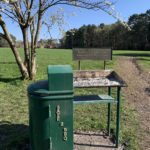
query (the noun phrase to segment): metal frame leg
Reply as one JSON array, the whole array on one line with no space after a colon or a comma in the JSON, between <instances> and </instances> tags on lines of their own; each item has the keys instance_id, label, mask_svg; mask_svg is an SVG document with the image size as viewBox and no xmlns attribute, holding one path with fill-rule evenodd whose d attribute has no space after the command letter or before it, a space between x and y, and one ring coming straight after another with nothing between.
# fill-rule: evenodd
<instances>
[{"instance_id":1,"label":"metal frame leg","mask_svg":"<svg viewBox=\"0 0 150 150\"><path fill-rule=\"evenodd\" d=\"M119 137L120 123L120 95L121 87L117 87L117 105L116 118L116 145L117 149L119 145Z\"/></svg>"},{"instance_id":2,"label":"metal frame leg","mask_svg":"<svg viewBox=\"0 0 150 150\"><path fill-rule=\"evenodd\" d=\"M108 112L107 116L108 114L107 121L107 130L108 136L110 136L110 132L111 118L111 103L108 103ZM111 95L111 87L108 87L108 95Z\"/></svg>"}]
</instances>

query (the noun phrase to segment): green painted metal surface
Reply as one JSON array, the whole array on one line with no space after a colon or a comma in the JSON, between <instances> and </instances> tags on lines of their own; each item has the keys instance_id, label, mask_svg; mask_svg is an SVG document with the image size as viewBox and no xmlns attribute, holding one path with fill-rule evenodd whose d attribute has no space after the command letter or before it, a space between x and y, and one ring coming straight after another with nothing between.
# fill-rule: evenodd
<instances>
[{"instance_id":1,"label":"green painted metal surface","mask_svg":"<svg viewBox=\"0 0 150 150\"><path fill-rule=\"evenodd\" d=\"M84 95L82 96L74 96L74 104L87 104L102 103L117 103L117 101L115 99L108 95Z\"/></svg>"},{"instance_id":2,"label":"green painted metal surface","mask_svg":"<svg viewBox=\"0 0 150 150\"><path fill-rule=\"evenodd\" d=\"M49 65L48 68L48 77L49 91L53 92L53 91L57 92L55 91L59 92L64 91L68 92L68 91L72 92L73 88L73 84L72 79L73 81L72 67L71 69L70 65L53 65L55 66Z\"/></svg>"},{"instance_id":3,"label":"green painted metal surface","mask_svg":"<svg viewBox=\"0 0 150 150\"><path fill-rule=\"evenodd\" d=\"M108 110L107 123L107 128L108 136L110 136L110 132L111 122L111 103L108 103ZM108 87L108 95L111 96L111 87Z\"/></svg>"},{"instance_id":4,"label":"green painted metal surface","mask_svg":"<svg viewBox=\"0 0 150 150\"><path fill-rule=\"evenodd\" d=\"M40 81L33 84L28 87L29 107L29 125L30 131L31 149L34 150L73 150L73 85L73 78L72 71L70 66L52 66L48 67L48 81ZM64 84L64 79L65 77L65 81L70 85L66 85L61 86L61 83ZM60 88L58 88L56 83L59 79ZM50 87L53 85L55 87ZM51 76L51 72L52 70L52 74Z\"/></svg>"},{"instance_id":5,"label":"green painted metal surface","mask_svg":"<svg viewBox=\"0 0 150 150\"><path fill-rule=\"evenodd\" d=\"M121 87L118 87L117 90L117 106L116 119L116 146L118 149L119 143L119 138L120 124L120 110L121 102L120 104L121 100L121 94L120 96L121 88Z\"/></svg>"}]
</instances>

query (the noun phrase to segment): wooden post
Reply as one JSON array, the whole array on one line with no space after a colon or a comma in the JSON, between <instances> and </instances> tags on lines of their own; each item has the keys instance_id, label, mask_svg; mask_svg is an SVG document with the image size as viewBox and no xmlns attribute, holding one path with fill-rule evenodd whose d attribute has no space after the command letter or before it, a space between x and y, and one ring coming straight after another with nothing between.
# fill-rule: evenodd
<instances>
[{"instance_id":1,"label":"wooden post","mask_svg":"<svg viewBox=\"0 0 150 150\"><path fill-rule=\"evenodd\" d=\"M82 70L81 69L80 59L78 62L78 70Z\"/></svg>"},{"instance_id":2,"label":"wooden post","mask_svg":"<svg viewBox=\"0 0 150 150\"><path fill-rule=\"evenodd\" d=\"M104 59L104 71L106 68L106 61Z\"/></svg>"}]
</instances>

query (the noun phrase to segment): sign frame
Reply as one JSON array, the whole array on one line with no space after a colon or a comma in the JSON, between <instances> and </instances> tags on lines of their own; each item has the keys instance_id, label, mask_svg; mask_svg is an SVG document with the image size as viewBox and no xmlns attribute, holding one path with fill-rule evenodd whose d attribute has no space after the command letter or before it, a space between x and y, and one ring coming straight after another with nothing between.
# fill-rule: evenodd
<instances>
[{"instance_id":1,"label":"sign frame","mask_svg":"<svg viewBox=\"0 0 150 150\"><path fill-rule=\"evenodd\" d=\"M108 60L112 60L112 49L110 48L73 48L73 53L72 57L73 55L73 60L79 60L77 61L84 60L104 60L104 61Z\"/></svg>"},{"instance_id":2,"label":"sign frame","mask_svg":"<svg viewBox=\"0 0 150 150\"><path fill-rule=\"evenodd\" d=\"M74 61L78 61L78 70L81 70L81 65L80 61L83 60L103 60L104 62L104 71L106 68L106 61L108 60L112 60L112 48L73 48L72 51L73 51L72 53L72 57Z\"/></svg>"}]
</instances>

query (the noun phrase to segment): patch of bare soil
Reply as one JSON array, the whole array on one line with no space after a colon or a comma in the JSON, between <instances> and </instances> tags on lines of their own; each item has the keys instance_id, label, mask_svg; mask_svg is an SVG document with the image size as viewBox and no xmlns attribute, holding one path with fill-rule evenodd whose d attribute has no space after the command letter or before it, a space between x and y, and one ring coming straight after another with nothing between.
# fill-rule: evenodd
<instances>
[{"instance_id":1,"label":"patch of bare soil","mask_svg":"<svg viewBox=\"0 0 150 150\"><path fill-rule=\"evenodd\" d=\"M106 136L106 134L102 132L94 132L88 131L90 132L76 132L74 135L74 150L123 150L123 147L120 146L119 148L115 148L115 144L112 142L111 137Z\"/></svg>"},{"instance_id":2,"label":"patch of bare soil","mask_svg":"<svg viewBox=\"0 0 150 150\"><path fill-rule=\"evenodd\" d=\"M117 71L123 79L127 82L128 86L127 88L124 88L125 98L128 104L126 105L132 106L136 111L137 112L141 130L140 128L137 132L137 136L138 135L140 140L140 144L143 150L150 150L150 73L146 72L140 68L140 67L137 63L136 59L134 58L125 57L121 57L118 61Z\"/></svg>"}]
</instances>

